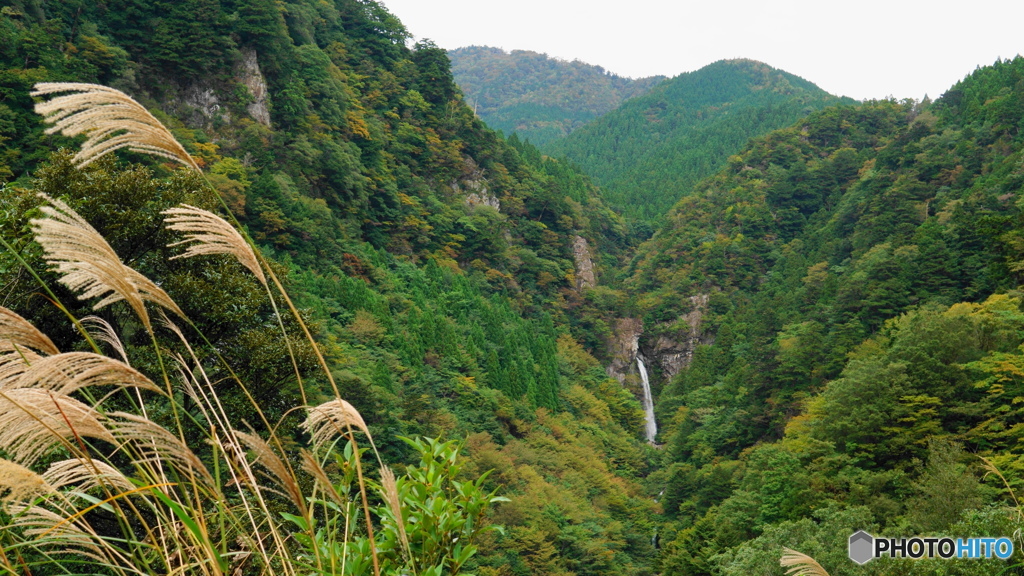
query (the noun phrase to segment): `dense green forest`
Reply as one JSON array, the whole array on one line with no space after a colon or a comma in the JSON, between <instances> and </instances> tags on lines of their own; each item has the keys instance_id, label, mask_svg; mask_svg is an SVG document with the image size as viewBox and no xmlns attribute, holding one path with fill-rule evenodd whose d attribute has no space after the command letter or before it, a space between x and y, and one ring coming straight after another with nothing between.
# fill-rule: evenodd
<instances>
[{"instance_id":1,"label":"dense green forest","mask_svg":"<svg viewBox=\"0 0 1024 576\"><path fill-rule=\"evenodd\" d=\"M95 226L127 263L165 287L245 380L271 419L302 401L285 345L277 334L269 301L243 280L243 270L216 261L173 261L159 212L181 202L211 209L217 206L199 180L136 154L107 157L79 171L61 148L74 141L45 134L28 92L40 81L100 82L127 91L166 122L265 253L275 260L319 342L341 394L363 414L382 454L392 462L413 464L420 455L398 437L430 436L465 441L467 478L494 468L485 487L513 499L493 512L505 532L488 534L470 568L478 574L640 573L651 563L654 504L642 492L636 476L648 467L648 451L639 440L642 418L636 398L608 377L572 335L578 309L595 306L579 290L605 275L624 247L624 227L586 178L523 143L507 143L484 126L460 99L444 51L428 43L408 47L405 27L377 2L360 0L276 2L259 0L163 2L120 0L109 2L2 2L0 72L4 237L79 318L93 311L55 281L31 239L27 220L38 214L37 190L63 200ZM85 346L73 327L38 295L39 286L7 250L0 260L3 305L25 316L65 350ZM157 366L146 336L118 304L97 312L125 337L128 358L141 369ZM307 348L298 347L296 369L302 373L312 401L329 390ZM260 426L242 395L224 383L224 402L240 420ZM573 245L589 245L588 278L578 279ZM186 354L165 332L160 345ZM214 380L227 375L213 367Z\"/></svg>"},{"instance_id":2,"label":"dense green forest","mask_svg":"<svg viewBox=\"0 0 1024 576\"><path fill-rule=\"evenodd\" d=\"M568 157L600 185L607 201L629 219L646 223L659 222L671 206L700 180L723 167L728 156L739 151L748 139L788 125L815 110L842 102L853 103L833 97L806 80L752 60L726 60L711 64L696 71L682 74L664 82L562 140L553 142L543 149L551 155Z\"/></svg>"},{"instance_id":3,"label":"dense green forest","mask_svg":"<svg viewBox=\"0 0 1024 576\"><path fill-rule=\"evenodd\" d=\"M662 504L675 529L660 561L666 572L677 574L747 574L765 571L777 561L772 546L804 543L803 551L823 561L831 574L989 574L998 569L982 562L940 567L928 562L880 563L861 568L844 559L846 537L858 529L890 534L1014 533L1020 526L1019 510L1004 507L1021 488L1018 368L1022 350L1020 276L1024 61L1021 57L978 70L934 102L881 101L827 108L785 129L754 140L672 209L663 227L640 250L631 267L628 285L646 329L639 349L656 360L661 339L691 342L692 361L662 388L657 405L665 462L655 475L665 483ZM1008 485L985 471L988 462L1005 475Z\"/></svg>"},{"instance_id":4,"label":"dense green forest","mask_svg":"<svg viewBox=\"0 0 1024 576\"><path fill-rule=\"evenodd\" d=\"M381 459L363 458L366 475L387 484L383 461L397 469L406 500L364 504L386 571L412 555L406 535L395 528L395 508L429 519L498 493L485 518L501 530L449 524L442 536L461 570L480 575L778 575L783 546L812 555L832 574L995 574L1009 565L1002 561L876 561L859 568L846 558L846 538L859 528L883 535L1012 536L1018 548L1007 573L1021 573L1024 346L1024 214L1024 57L978 69L935 101L845 101L826 94L809 82L752 61L724 61L664 83L557 143L572 162L547 157L519 134L506 139L486 126L463 100L445 51L426 41L412 45L403 24L374 0L128 0L84 1L8 0L0 1L0 239L0 306L18 313L65 351L119 350L68 320L96 314L123 338L124 363L143 374L166 373L163 358L190 358L226 411L257 435L280 439L281 467L304 466L311 429L292 415L296 406L329 402L333 389L354 406ZM136 153L122 151L77 168L72 156L80 140L44 132L31 87L43 81L96 82L126 91L170 127L202 174ZM41 217L55 210L41 192L82 214L122 260L181 306L167 321L141 322L127 303L79 301L38 242ZM283 315L241 264L213 256L184 259L160 212L181 202L237 218L295 298L300 319ZM164 398L147 389L151 419L177 425L198 463L222 462L198 432L210 417L195 390L174 388ZM331 531L286 514L292 487L285 485L266 507L301 529L281 549L331 551ZM11 520L11 466L0 469L0 566L9 567L26 532ZM639 353L649 366L656 396L657 445L645 444L636 370ZM10 366L44 360L1 339L0 399L8 403ZM354 440L322 475L354 483ZM342 568L305 565L294 573L372 574L367 554ZM277 566L241 560L201 574L273 574ZM88 518L112 530L112 503L87 494ZM643 226L630 227L609 205L656 228L649 241L635 245ZM194 520L170 505L184 534L201 539ZM0 464L17 458L21 445L0 445ZM109 395L109 410L123 410L133 397ZM415 437L457 441L463 454L457 465L453 447ZM359 546L373 547L370 531L357 527ZM473 552L455 542L463 532L476 538ZM0 438L8 438L9 414L0 414ZM234 559L250 553L225 539ZM147 562L154 535L136 553ZM538 79L551 62L534 57ZM176 336L171 320L201 346ZM574 64L579 80L595 71Z\"/></svg>"},{"instance_id":5,"label":"dense green forest","mask_svg":"<svg viewBox=\"0 0 1024 576\"><path fill-rule=\"evenodd\" d=\"M508 135L515 134L541 148L616 108L625 100L645 93L666 78L659 76L636 79L620 77L596 66L577 61L568 62L530 51L518 50L507 52L499 48L473 46L447 51L452 63L451 70L469 105L489 126Z\"/></svg>"}]
</instances>

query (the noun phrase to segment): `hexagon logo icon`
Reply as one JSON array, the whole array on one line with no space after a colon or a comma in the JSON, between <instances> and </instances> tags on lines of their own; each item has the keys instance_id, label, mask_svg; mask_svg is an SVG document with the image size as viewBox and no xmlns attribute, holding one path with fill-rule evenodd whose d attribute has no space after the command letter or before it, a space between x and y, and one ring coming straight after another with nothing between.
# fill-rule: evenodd
<instances>
[{"instance_id":1,"label":"hexagon logo icon","mask_svg":"<svg viewBox=\"0 0 1024 576\"><path fill-rule=\"evenodd\" d=\"M873 536L862 530L850 535L848 547L849 558L854 562L860 565L865 564L873 559Z\"/></svg>"}]
</instances>

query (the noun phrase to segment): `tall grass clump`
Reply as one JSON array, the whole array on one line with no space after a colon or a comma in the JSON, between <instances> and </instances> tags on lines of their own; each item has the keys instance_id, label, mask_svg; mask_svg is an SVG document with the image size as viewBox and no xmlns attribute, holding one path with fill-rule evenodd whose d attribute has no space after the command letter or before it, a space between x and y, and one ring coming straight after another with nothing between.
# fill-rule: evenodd
<instances>
[{"instance_id":1,"label":"tall grass clump","mask_svg":"<svg viewBox=\"0 0 1024 576\"><path fill-rule=\"evenodd\" d=\"M101 234L64 201L41 194L40 217L31 220L31 232L50 270L62 285L98 310L122 305L150 343L144 370L132 365L133 358L110 323L99 317L76 318L19 253L11 251L82 338L75 351L61 352L49 337L16 312L0 306L0 572L15 574L205 575L434 575L459 573L476 551L473 538L485 528L481 520L488 506L500 498L481 489L485 478L461 481L455 443L404 438L421 460L398 475L381 461L370 431L358 410L339 395L326 362L271 266L225 206L226 218L188 204L164 210L166 229L183 234L173 258L228 257L237 260L267 292L305 403L284 414L306 445L281 435L285 422L270 420L241 377L162 286L123 262ZM37 105L53 133L87 137L75 161L80 168L121 147L158 156L202 172L169 131L139 104L119 91L92 84L38 84L34 96L56 96ZM326 400L310 405L286 322L298 322L331 390ZM259 422L241 423L221 399L226 385L246 398ZM283 318L276 305L282 302L294 318Z\"/></svg>"}]
</instances>

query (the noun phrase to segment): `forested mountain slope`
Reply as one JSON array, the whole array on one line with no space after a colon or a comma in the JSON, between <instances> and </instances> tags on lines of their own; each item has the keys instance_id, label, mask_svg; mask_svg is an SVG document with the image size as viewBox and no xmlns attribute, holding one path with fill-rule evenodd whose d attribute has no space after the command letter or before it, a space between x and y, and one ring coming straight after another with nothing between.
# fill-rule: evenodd
<instances>
[{"instance_id":1,"label":"forested mountain slope","mask_svg":"<svg viewBox=\"0 0 1024 576\"><path fill-rule=\"evenodd\" d=\"M660 84L646 94L623 103L619 108L577 131L565 139L550 144L544 150L553 155L564 155L578 165L600 185L608 202L629 218L658 222L673 204L697 182L724 166L726 158L740 150L748 139L788 125L814 110L842 102L853 103L828 94L810 82L762 63L749 60L724 60L675 77Z\"/></svg>"},{"instance_id":2,"label":"forested mountain slope","mask_svg":"<svg viewBox=\"0 0 1024 576\"><path fill-rule=\"evenodd\" d=\"M570 62L551 58L544 54L523 50L505 51L499 48L472 46L448 51L453 74L469 105L490 127L503 131L507 135L514 133L540 147L565 136L585 124L616 108L625 100L645 93L666 78L659 76L637 79L624 78L607 72L603 68L578 61Z\"/></svg>"},{"instance_id":3,"label":"forested mountain slope","mask_svg":"<svg viewBox=\"0 0 1024 576\"><path fill-rule=\"evenodd\" d=\"M855 568L846 557L846 538L858 528L885 535L1005 536L1021 539L1023 466L1024 298L1018 288L1024 268L1024 223L1019 200L1024 180L1024 58L980 68L934 103L882 101L812 110L838 101L799 79L750 61L717 63L704 83L675 79L683 101L661 94L625 127L678 126L721 143L724 167L691 187L624 271L614 269L628 250L626 228L586 177L514 136L505 141L483 125L459 96L445 52L428 43L407 47L407 30L373 0L108 0L104 2L0 1L0 237L14 249L0 252L0 305L17 310L67 351L87 349L80 334L53 302L59 299L75 318L97 313L123 336L126 360L149 374L162 356L195 354L228 411L262 435L267 431L215 356L225 356L286 440L282 453L297 462L304 437L294 407L323 400L327 385L295 321L278 330L272 304L237 262L212 256L181 260L159 212L182 202L217 210L208 181L269 256L308 320L341 396L358 408L385 460L400 469L418 456L398 436L436 436L464 441L463 475L508 498L489 518L505 528L483 534L464 570L485 576L662 574L703 575L777 574L783 545L816 556L832 574L993 574L1010 567L998 560L877 562ZM124 303L115 302L97 311L56 282L27 220L39 215L37 191L65 200L101 233L124 262L166 290L209 341L191 351L162 326L151 340ZM200 175L127 152L75 169L69 139L45 134L28 92L37 81L103 82L128 91L167 123L205 171ZM661 449L642 444L643 415L627 374L625 388L604 369L623 350L647 359L654 379ZM768 130L774 121L789 126L747 141L736 126ZM621 150L630 163L656 162L637 145ZM152 418L167 422L173 401L152 404ZM46 297L20 260L55 289ZM172 389L168 396L192 410L189 391ZM368 479L382 478L371 458L364 459ZM617 289L603 281L614 274L627 278ZM353 476L343 461L329 474ZM1005 475L988 474L980 454Z\"/></svg>"},{"instance_id":4,"label":"forested mountain slope","mask_svg":"<svg viewBox=\"0 0 1024 576\"><path fill-rule=\"evenodd\" d=\"M1021 354L1021 193L1024 182L1024 57L977 70L933 103L882 101L831 107L752 142L676 204L655 236L641 247L627 283L644 323L639 350L654 363L664 358L665 342L690 342L689 359L661 391L657 405L665 451L663 506L677 532L663 559L663 569L673 574L750 574L775 569L775 547L803 544L833 573L926 574L941 569L928 563L874 563L861 573L845 557L845 538L859 528L877 534L953 534L965 531L1010 534L1019 527L1019 517L1002 507L1009 495L1000 483L981 486L982 461L967 452L985 456L1003 471L1016 491L1021 484L1018 402ZM953 564L951 574L989 574L995 566Z\"/></svg>"},{"instance_id":5,"label":"forested mountain slope","mask_svg":"<svg viewBox=\"0 0 1024 576\"><path fill-rule=\"evenodd\" d=\"M214 208L202 180L129 152L77 170L60 147L74 142L45 134L28 92L40 81L101 82L129 92L169 125L249 232L277 264L312 326L343 397L359 408L387 460L399 463L414 456L399 436L425 435L467 439L470 478L494 468L487 485L514 499L494 511L505 533L490 533L469 567L481 574L643 573L654 553L650 540L654 505L641 491L635 477L648 466L639 405L577 342L595 339L578 329L578 308L589 306L585 291L604 275L623 247L623 226L586 178L523 143L507 143L485 127L458 96L445 52L428 43L407 47L408 34L399 21L373 0L232 0L48 2L14 0L0 3L0 164L4 182L2 234L80 318L93 310L55 282L28 230L39 190L64 200L91 222L128 264L160 283L210 335L212 349L235 361L271 418L292 416L284 430L293 430L300 391L265 295L247 285L241 271L218 260L168 261L170 236L160 227L160 211L181 202ZM84 346L79 335L62 315L38 298L38 285L6 250L0 258L0 300L45 330L63 350ZM153 368L150 342L117 303L97 312L122 334L133 366ZM327 384L316 375L310 350L299 348L298 365L315 400ZM240 419L260 427L240 392L222 383L225 402ZM160 345L186 354L171 334L162 332ZM210 376L219 383L226 377L213 367Z\"/></svg>"}]
</instances>

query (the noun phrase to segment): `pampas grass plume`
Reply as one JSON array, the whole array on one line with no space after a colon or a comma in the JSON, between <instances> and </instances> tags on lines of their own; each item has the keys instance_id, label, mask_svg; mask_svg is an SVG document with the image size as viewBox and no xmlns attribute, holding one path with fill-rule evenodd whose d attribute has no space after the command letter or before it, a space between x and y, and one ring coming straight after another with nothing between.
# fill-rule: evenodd
<instances>
[{"instance_id":1,"label":"pampas grass plume","mask_svg":"<svg viewBox=\"0 0 1024 576\"><path fill-rule=\"evenodd\" d=\"M168 217L166 221L170 229L186 233L186 239L169 245L175 246L191 242L184 253L173 257L171 259L211 254L227 254L233 256L256 276L264 286L267 286L267 280L252 248L243 238L236 228L222 218L208 211L187 205L162 211Z\"/></svg>"},{"instance_id":2,"label":"pampas grass plume","mask_svg":"<svg viewBox=\"0 0 1024 576\"><path fill-rule=\"evenodd\" d=\"M23 465L29 465L43 456L56 444L70 445L82 437L91 437L113 442L114 438L100 421L101 417L97 411L77 400L55 391L30 388L0 389L0 445L16 461Z\"/></svg>"},{"instance_id":3,"label":"pampas grass plume","mask_svg":"<svg viewBox=\"0 0 1024 576\"><path fill-rule=\"evenodd\" d=\"M811 557L797 551L783 547L784 554L780 560L780 566L791 568L785 573L789 576L829 576L828 572L816 561Z\"/></svg>"},{"instance_id":4,"label":"pampas grass plume","mask_svg":"<svg viewBox=\"0 0 1024 576\"><path fill-rule=\"evenodd\" d=\"M4 307L0 307L0 340L6 339L19 346L30 348L34 349L45 354L59 354L59 350L47 336L18 314Z\"/></svg>"},{"instance_id":5,"label":"pampas grass plume","mask_svg":"<svg viewBox=\"0 0 1024 576\"><path fill-rule=\"evenodd\" d=\"M109 304L123 300L130 306L146 327L147 331L152 332L152 326L143 301L150 301L171 310L180 316L185 315L167 294L153 282L138 272L123 264L113 249L93 227L65 203L44 194L39 195L50 204L40 208L48 217L31 221L36 240L43 248L47 262L61 275L60 282L72 290L79 293L79 299L100 298L93 309L99 309Z\"/></svg>"},{"instance_id":6,"label":"pampas grass plume","mask_svg":"<svg viewBox=\"0 0 1024 576\"><path fill-rule=\"evenodd\" d=\"M37 495L53 492L51 485L41 476L19 464L5 459L0 459L0 502L9 503L15 503L24 502Z\"/></svg>"},{"instance_id":7,"label":"pampas grass plume","mask_svg":"<svg viewBox=\"0 0 1024 576\"><path fill-rule=\"evenodd\" d=\"M361 430L369 437L370 432L361 415L356 408L343 399L338 398L311 408L307 418L302 425L312 436L312 443L317 450L335 436L343 433L350 427L355 427Z\"/></svg>"},{"instance_id":8,"label":"pampas grass plume","mask_svg":"<svg viewBox=\"0 0 1024 576\"><path fill-rule=\"evenodd\" d=\"M82 167L113 151L124 148L137 152L158 156L183 164L196 171L201 171L195 161L162 123L137 102L119 90L100 85L81 83L37 83L31 95L37 97L65 93L70 93L36 104L35 111L44 117L44 121L53 125L46 130L47 134L61 133L67 136L88 135L74 159L77 166Z\"/></svg>"}]
</instances>

